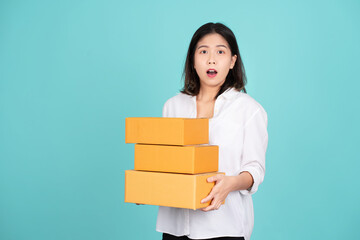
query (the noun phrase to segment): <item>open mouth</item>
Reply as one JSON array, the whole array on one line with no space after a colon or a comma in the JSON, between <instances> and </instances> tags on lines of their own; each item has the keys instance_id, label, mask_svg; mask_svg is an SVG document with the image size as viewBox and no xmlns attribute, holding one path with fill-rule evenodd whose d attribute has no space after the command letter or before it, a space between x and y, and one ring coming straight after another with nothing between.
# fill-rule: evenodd
<instances>
[{"instance_id":1,"label":"open mouth","mask_svg":"<svg viewBox=\"0 0 360 240\"><path fill-rule=\"evenodd\" d=\"M217 71L214 69L208 69L207 71L207 75L210 77L215 77L217 75Z\"/></svg>"}]
</instances>

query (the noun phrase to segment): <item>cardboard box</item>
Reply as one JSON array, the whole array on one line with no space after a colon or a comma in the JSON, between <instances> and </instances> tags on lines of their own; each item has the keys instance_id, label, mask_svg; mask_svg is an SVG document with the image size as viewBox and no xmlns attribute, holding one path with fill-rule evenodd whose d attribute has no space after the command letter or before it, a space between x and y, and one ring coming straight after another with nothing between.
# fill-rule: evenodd
<instances>
[{"instance_id":1,"label":"cardboard box","mask_svg":"<svg viewBox=\"0 0 360 240\"><path fill-rule=\"evenodd\" d=\"M128 143L162 144L169 145L181 145L204 144L208 143L209 139L209 126L208 119L184 118L158 118L140 117L138 118L126 118L125 137L125 142Z\"/></svg>"},{"instance_id":2,"label":"cardboard box","mask_svg":"<svg viewBox=\"0 0 360 240\"><path fill-rule=\"evenodd\" d=\"M210 145L199 145L177 146L157 145L135 144L135 151L134 170L152 171L182 173L194 174L210 172L218 172L218 146Z\"/></svg>"},{"instance_id":3,"label":"cardboard box","mask_svg":"<svg viewBox=\"0 0 360 240\"><path fill-rule=\"evenodd\" d=\"M220 173L208 173L192 175L188 174L164 173L129 170L125 170L125 202L153 205L175 207L179 208L196 209L203 208L211 204L209 202L202 204L199 202L208 195L215 183L208 183L206 178Z\"/></svg>"}]
</instances>

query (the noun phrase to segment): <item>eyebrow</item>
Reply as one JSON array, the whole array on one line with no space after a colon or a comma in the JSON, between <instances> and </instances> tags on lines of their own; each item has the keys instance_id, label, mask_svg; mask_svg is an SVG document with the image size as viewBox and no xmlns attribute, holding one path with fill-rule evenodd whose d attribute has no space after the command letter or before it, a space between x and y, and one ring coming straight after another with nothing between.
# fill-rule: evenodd
<instances>
[{"instance_id":1,"label":"eyebrow","mask_svg":"<svg viewBox=\"0 0 360 240\"><path fill-rule=\"evenodd\" d=\"M206 45L200 45L197 49L201 48L202 47L207 47L207 48L210 46ZM216 47L222 47L227 48L225 45L216 45Z\"/></svg>"}]
</instances>

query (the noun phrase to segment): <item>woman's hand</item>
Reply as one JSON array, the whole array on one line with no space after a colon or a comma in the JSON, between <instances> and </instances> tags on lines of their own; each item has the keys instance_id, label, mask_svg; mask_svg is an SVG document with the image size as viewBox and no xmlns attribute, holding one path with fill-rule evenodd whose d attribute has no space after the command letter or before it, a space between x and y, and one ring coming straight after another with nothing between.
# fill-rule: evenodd
<instances>
[{"instance_id":1,"label":"woman's hand","mask_svg":"<svg viewBox=\"0 0 360 240\"><path fill-rule=\"evenodd\" d=\"M234 179L230 176L226 176L221 174L217 174L217 175L207 178L207 182L215 182L215 186L212 189L209 195L205 198L201 200L201 203L205 203L211 201L211 204L205 208L201 209L204 211L216 210L220 208L221 205L231 191L233 184Z\"/></svg>"},{"instance_id":2,"label":"woman's hand","mask_svg":"<svg viewBox=\"0 0 360 240\"><path fill-rule=\"evenodd\" d=\"M243 190L251 188L254 182L252 175L249 172L245 171L236 176L227 176L220 174L210 177L206 180L209 182L215 182L215 186L212 189L209 195L200 202L205 203L211 201L211 203L208 207L201 209L204 211L216 210L219 209L222 203L226 198L228 194L232 191Z\"/></svg>"}]
</instances>

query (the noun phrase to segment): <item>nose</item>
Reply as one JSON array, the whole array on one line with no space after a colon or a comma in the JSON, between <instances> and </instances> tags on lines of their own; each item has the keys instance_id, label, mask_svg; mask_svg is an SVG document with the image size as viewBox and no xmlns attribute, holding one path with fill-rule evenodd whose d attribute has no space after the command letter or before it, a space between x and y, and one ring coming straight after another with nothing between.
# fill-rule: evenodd
<instances>
[{"instance_id":1,"label":"nose","mask_svg":"<svg viewBox=\"0 0 360 240\"><path fill-rule=\"evenodd\" d=\"M215 64L214 54L213 56L213 54L209 54L208 64L210 65L211 64Z\"/></svg>"}]
</instances>

